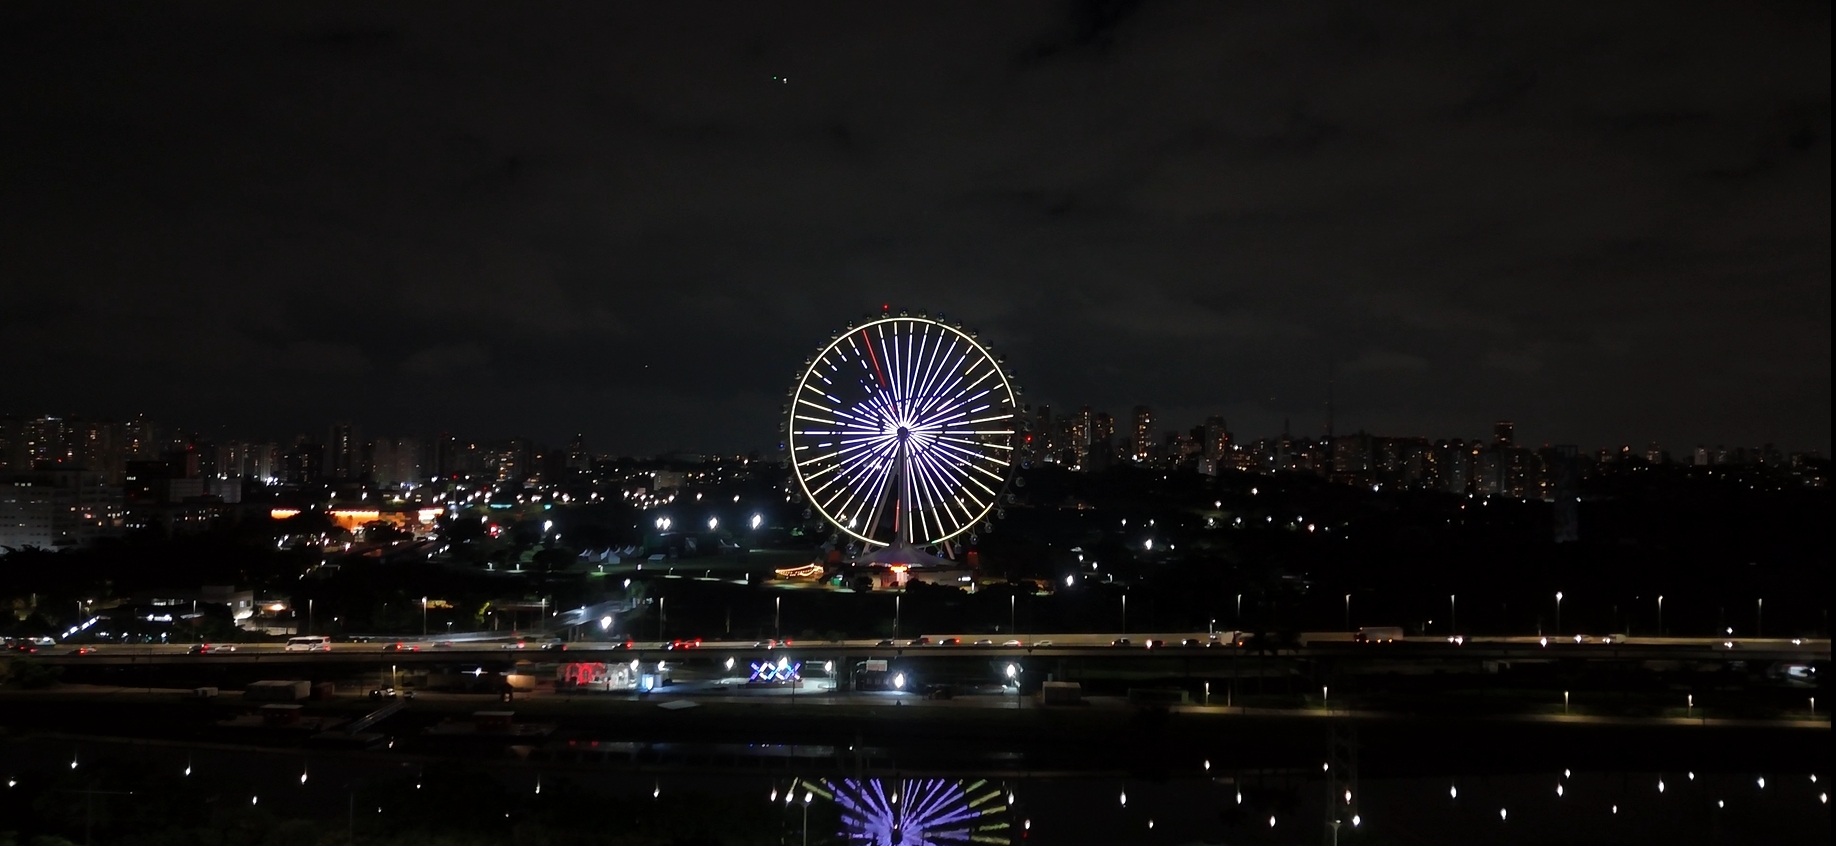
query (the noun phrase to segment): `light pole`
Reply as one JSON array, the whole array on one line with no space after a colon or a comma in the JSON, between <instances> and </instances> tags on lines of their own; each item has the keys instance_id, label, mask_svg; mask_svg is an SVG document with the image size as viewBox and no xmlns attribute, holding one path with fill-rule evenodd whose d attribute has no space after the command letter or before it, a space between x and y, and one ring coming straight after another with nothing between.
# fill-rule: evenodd
<instances>
[{"instance_id":1,"label":"light pole","mask_svg":"<svg viewBox=\"0 0 1836 846\"><path fill-rule=\"evenodd\" d=\"M1555 626L1556 634L1560 635L1562 628L1560 624L1561 602L1564 595L1560 590L1555 593Z\"/></svg>"},{"instance_id":2,"label":"light pole","mask_svg":"<svg viewBox=\"0 0 1836 846\"><path fill-rule=\"evenodd\" d=\"M1236 595L1236 615L1235 628L1241 630L1241 616L1242 594L1240 593Z\"/></svg>"},{"instance_id":3,"label":"light pole","mask_svg":"<svg viewBox=\"0 0 1836 846\"><path fill-rule=\"evenodd\" d=\"M1010 595L1010 635L1017 634L1017 594L1015 595Z\"/></svg>"},{"instance_id":4,"label":"light pole","mask_svg":"<svg viewBox=\"0 0 1836 846\"><path fill-rule=\"evenodd\" d=\"M1450 634L1458 634L1457 623L1457 595L1450 595Z\"/></svg>"},{"instance_id":5,"label":"light pole","mask_svg":"<svg viewBox=\"0 0 1836 846\"><path fill-rule=\"evenodd\" d=\"M1121 633L1126 634L1127 632L1126 620L1127 612L1127 593L1121 595Z\"/></svg>"},{"instance_id":6,"label":"light pole","mask_svg":"<svg viewBox=\"0 0 1836 846\"><path fill-rule=\"evenodd\" d=\"M309 610L307 627L308 631L304 633L309 635L312 633L314 612L314 600L309 598L308 602Z\"/></svg>"},{"instance_id":7,"label":"light pole","mask_svg":"<svg viewBox=\"0 0 1836 846\"><path fill-rule=\"evenodd\" d=\"M895 595L895 617L893 631L893 638L896 640L899 636L902 605L902 595Z\"/></svg>"},{"instance_id":8,"label":"light pole","mask_svg":"<svg viewBox=\"0 0 1836 846\"><path fill-rule=\"evenodd\" d=\"M1657 598L1657 610L1658 616L1657 620L1659 637L1663 637L1664 631L1662 621L1663 602L1664 596L1660 594Z\"/></svg>"},{"instance_id":9,"label":"light pole","mask_svg":"<svg viewBox=\"0 0 1836 846\"><path fill-rule=\"evenodd\" d=\"M422 600L423 606L423 636L425 637L428 633L428 597L424 596Z\"/></svg>"},{"instance_id":10,"label":"light pole","mask_svg":"<svg viewBox=\"0 0 1836 846\"><path fill-rule=\"evenodd\" d=\"M774 597L774 639L781 639L781 597Z\"/></svg>"},{"instance_id":11,"label":"light pole","mask_svg":"<svg viewBox=\"0 0 1836 846\"><path fill-rule=\"evenodd\" d=\"M1755 637L1763 637L1763 598L1756 599L1756 626Z\"/></svg>"},{"instance_id":12,"label":"light pole","mask_svg":"<svg viewBox=\"0 0 1836 846\"><path fill-rule=\"evenodd\" d=\"M808 825L807 820L809 807L813 799L813 792L806 792L803 801L803 824L802 839L804 846L808 845Z\"/></svg>"},{"instance_id":13,"label":"light pole","mask_svg":"<svg viewBox=\"0 0 1836 846\"><path fill-rule=\"evenodd\" d=\"M1345 619L1344 626L1347 631L1351 631L1350 620L1350 607L1352 595L1348 593L1344 595L1345 615Z\"/></svg>"}]
</instances>

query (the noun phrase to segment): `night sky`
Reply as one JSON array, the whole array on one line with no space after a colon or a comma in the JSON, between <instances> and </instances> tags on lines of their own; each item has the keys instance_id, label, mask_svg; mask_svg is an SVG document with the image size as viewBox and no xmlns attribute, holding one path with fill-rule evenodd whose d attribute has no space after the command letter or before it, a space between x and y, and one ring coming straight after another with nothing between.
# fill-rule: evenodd
<instances>
[{"instance_id":1,"label":"night sky","mask_svg":"<svg viewBox=\"0 0 1836 846\"><path fill-rule=\"evenodd\" d=\"M1506 417L1530 444L1759 444L1830 449L1830 5L1822 2L1411 7L1091 3L821 4L778 1L712 4L96 4L7 2L0 16L0 413L147 414L217 436L283 438L351 418L372 434L455 433L560 440L579 430L601 452L768 448L794 367L847 321L891 303L960 318L1008 356L1030 401L1126 412L1146 402L1172 427L1222 413L1239 436L1323 432L1329 368L1336 362L1338 431L1476 437Z\"/></svg>"}]
</instances>

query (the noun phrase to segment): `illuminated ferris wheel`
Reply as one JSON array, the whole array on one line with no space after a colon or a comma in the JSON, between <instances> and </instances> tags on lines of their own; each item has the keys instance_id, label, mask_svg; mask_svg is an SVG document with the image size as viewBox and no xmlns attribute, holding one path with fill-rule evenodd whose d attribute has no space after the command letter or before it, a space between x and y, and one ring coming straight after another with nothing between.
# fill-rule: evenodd
<instances>
[{"instance_id":1,"label":"illuminated ferris wheel","mask_svg":"<svg viewBox=\"0 0 1836 846\"><path fill-rule=\"evenodd\" d=\"M941 544L984 524L1002 503L1023 442L1016 387L1000 361L969 332L936 319L899 313L851 326L828 342L804 367L790 394L784 431L794 479L811 506L842 533L873 546Z\"/></svg>"}]
</instances>

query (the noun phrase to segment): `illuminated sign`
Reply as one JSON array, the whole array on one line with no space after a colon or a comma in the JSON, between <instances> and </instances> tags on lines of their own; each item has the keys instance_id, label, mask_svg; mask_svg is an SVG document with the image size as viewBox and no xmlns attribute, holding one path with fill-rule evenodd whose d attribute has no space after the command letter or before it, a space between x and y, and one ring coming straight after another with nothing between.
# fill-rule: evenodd
<instances>
[{"instance_id":1,"label":"illuminated sign","mask_svg":"<svg viewBox=\"0 0 1836 846\"><path fill-rule=\"evenodd\" d=\"M783 683L800 681L801 662L791 662L786 658L780 658L775 665L769 661L750 663L751 675L748 680L748 684L763 683Z\"/></svg>"}]
</instances>

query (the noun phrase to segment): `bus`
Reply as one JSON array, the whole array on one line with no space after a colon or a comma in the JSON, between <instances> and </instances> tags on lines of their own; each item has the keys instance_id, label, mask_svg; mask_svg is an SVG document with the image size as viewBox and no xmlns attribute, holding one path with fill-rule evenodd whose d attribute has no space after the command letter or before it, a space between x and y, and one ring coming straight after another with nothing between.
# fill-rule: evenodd
<instances>
[{"instance_id":1,"label":"bus","mask_svg":"<svg viewBox=\"0 0 1836 846\"><path fill-rule=\"evenodd\" d=\"M301 636L290 638L285 645L285 651L293 652L330 651L332 639L328 636Z\"/></svg>"}]
</instances>

